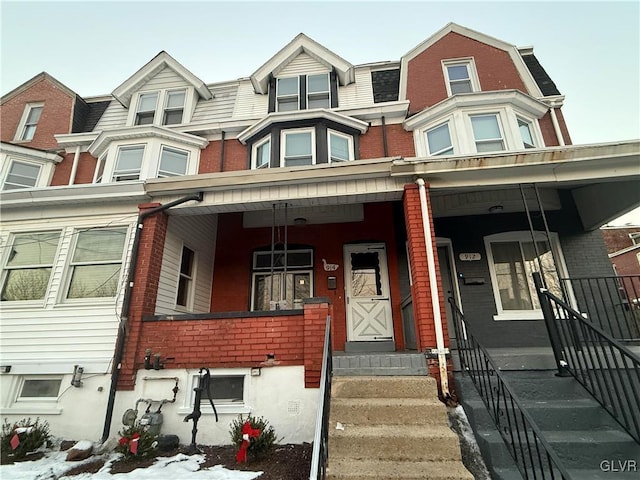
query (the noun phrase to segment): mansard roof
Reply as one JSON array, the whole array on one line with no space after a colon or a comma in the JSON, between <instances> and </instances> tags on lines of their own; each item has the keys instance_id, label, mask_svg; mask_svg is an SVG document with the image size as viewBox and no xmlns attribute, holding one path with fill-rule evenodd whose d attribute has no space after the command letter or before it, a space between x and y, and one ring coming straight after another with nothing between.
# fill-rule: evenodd
<instances>
[{"instance_id":1,"label":"mansard roof","mask_svg":"<svg viewBox=\"0 0 640 480\"><path fill-rule=\"evenodd\" d=\"M183 78L188 83L193 86L201 98L206 99L211 99L212 95L204 82L197 77L166 52L162 51L113 91L112 94L123 106L128 107L133 95L138 89L159 72L166 67L170 68Z\"/></svg>"},{"instance_id":2,"label":"mansard roof","mask_svg":"<svg viewBox=\"0 0 640 480\"><path fill-rule=\"evenodd\" d=\"M351 83L355 80L353 65L329 50L304 34L300 32L295 38L252 74L250 78L256 93L265 94L268 92L268 82L270 75L276 74L285 67L296 57L303 52L326 66L330 69L335 69L338 78L341 85L347 85Z\"/></svg>"}]
</instances>

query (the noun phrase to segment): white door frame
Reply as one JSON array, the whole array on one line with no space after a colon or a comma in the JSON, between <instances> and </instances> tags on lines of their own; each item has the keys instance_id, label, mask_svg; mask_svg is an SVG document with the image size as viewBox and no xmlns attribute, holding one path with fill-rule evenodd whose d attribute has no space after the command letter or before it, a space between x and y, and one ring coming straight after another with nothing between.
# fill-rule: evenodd
<instances>
[{"instance_id":1,"label":"white door frame","mask_svg":"<svg viewBox=\"0 0 640 480\"><path fill-rule=\"evenodd\" d=\"M453 291L452 292L453 297L460 311L463 311L462 306L457 273L455 261L455 256L453 252L452 242L450 238L436 237L436 248L442 247L446 249L446 253L449 261L450 274ZM451 328L453 319L447 318L450 339L455 337L455 330ZM443 289L443 296L446 303L447 301L447 294L445 285L440 285ZM440 270L444 267L440 264Z\"/></svg>"}]
</instances>

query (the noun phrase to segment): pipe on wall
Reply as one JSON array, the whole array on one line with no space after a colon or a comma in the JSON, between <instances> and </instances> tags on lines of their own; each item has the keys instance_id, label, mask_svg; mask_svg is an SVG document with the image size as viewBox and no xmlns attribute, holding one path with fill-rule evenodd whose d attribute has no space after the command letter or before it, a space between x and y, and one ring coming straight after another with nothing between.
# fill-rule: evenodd
<instances>
[{"instance_id":1,"label":"pipe on wall","mask_svg":"<svg viewBox=\"0 0 640 480\"><path fill-rule=\"evenodd\" d=\"M80 152L80 148L79 144L76 148L74 155L73 163L69 179L69 185L73 185L75 182L76 175L79 162Z\"/></svg>"},{"instance_id":2,"label":"pipe on wall","mask_svg":"<svg viewBox=\"0 0 640 480\"><path fill-rule=\"evenodd\" d=\"M550 114L555 133L558 140L560 146L565 146L565 143L561 130L556 113L555 112L555 108L551 107L553 108L550 108Z\"/></svg>"}]
</instances>

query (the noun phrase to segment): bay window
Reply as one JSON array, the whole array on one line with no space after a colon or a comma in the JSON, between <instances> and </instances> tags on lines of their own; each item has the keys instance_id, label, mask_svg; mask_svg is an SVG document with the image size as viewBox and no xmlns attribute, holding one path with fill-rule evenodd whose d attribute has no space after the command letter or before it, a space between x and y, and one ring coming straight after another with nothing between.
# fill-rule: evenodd
<instances>
[{"instance_id":1,"label":"bay window","mask_svg":"<svg viewBox=\"0 0 640 480\"><path fill-rule=\"evenodd\" d=\"M162 145L158 173L158 178L185 175L188 167L189 152Z\"/></svg>"},{"instance_id":2,"label":"bay window","mask_svg":"<svg viewBox=\"0 0 640 480\"><path fill-rule=\"evenodd\" d=\"M144 145L136 145L132 146L124 146L119 148L115 166L112 178L114 182L137 180L139 179L142 166L142 162L145 148Z\"/></svg>"},{"instance_id":3,"label":"bay window","mask_svg":"<svg viewBox=\"0 0 640 480\"><path fill-rule=\"evenodd\" d=\"M353 160L353 138L352 136L333 131L328 131L328 140L329 162L343 162Z\"/></svg>"},{"instance_id":4,"label":"bay window","mask_svg":"<svg viewBox=\"0 0 640 480\"><path fill-rule=\"evenodd\" d=\"M287 130L282 132L281 162L281 166L286 167L310 165L315 164L315 139L314 130L309 129L303 130Z\"/></svg>"},{"instance_id":5,"label":"bay window","mask_svg":"<svg viewBox=\"0 0 640 480\"><path fill-rule=\"evenodd\" d=\"M254 169L269 168L270 164L271 154L271 145L270 136L265 137L267 138L261 140L252 146L252 168Z\"/></svg>"},{"instance_id":6,"label":"bay window","mask_svg":"<svg viewBox=\"0 0 640 480\"><path fill-rule=\"evenodd\" d=\"M428 154L431 155L444 155L453 154L454 151L449 130L449 124L448 122L430 129L426 131Z\"/></svg>"},{"instance_id":7,"label":"bay window","mask_svg":"<svg viewBox=\"0 0 640 480\"><path fill-rule=\"evenodd\" d=\"M41 169L41 165L21 161L13 160L11 164L3 185L3 190L9 190L34 187L36 186Z\"/></svg>"},{"instance_id":8,"label":"bay window","mask_svg":"<svg viewBox=\"0 0 640 480\"><path fill-rule=\"evenodd\" d=\"M497 114L489 114L485 115L476 115L470 116L477 153L485 152L500 151L505 150L503 135L499 123Z\"/></svg>"},{"instance_id":9,"label":"bay window","mask_svg":"<svg viewBox=\"0 0 640 480\"><path fill-rule=\"evenodd\" d=\"M529 148L535 148L535 142L532 133L532 129L531 122L525 120L521 118L517 118L518 127L523 144L524 148L528 149Z\"/></svg>"}]
</instances>

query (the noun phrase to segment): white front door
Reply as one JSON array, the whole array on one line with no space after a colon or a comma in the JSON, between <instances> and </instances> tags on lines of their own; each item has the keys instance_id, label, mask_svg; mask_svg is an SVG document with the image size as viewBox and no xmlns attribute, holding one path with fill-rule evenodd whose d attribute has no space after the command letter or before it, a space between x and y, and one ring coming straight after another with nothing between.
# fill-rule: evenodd
<instances>
[{"instance_id":1,"label":"white front door","mask_svg":"<svg viewBox=\"0 0 640 480\"><path fill-rule=\"evenodd\" d=\"M344 249L345 255L345 279L347 322L347 341L386 341L393 340L393 326L385 245L381 243L369 244L346 245Z\"/></svg>"}]
</instances>

